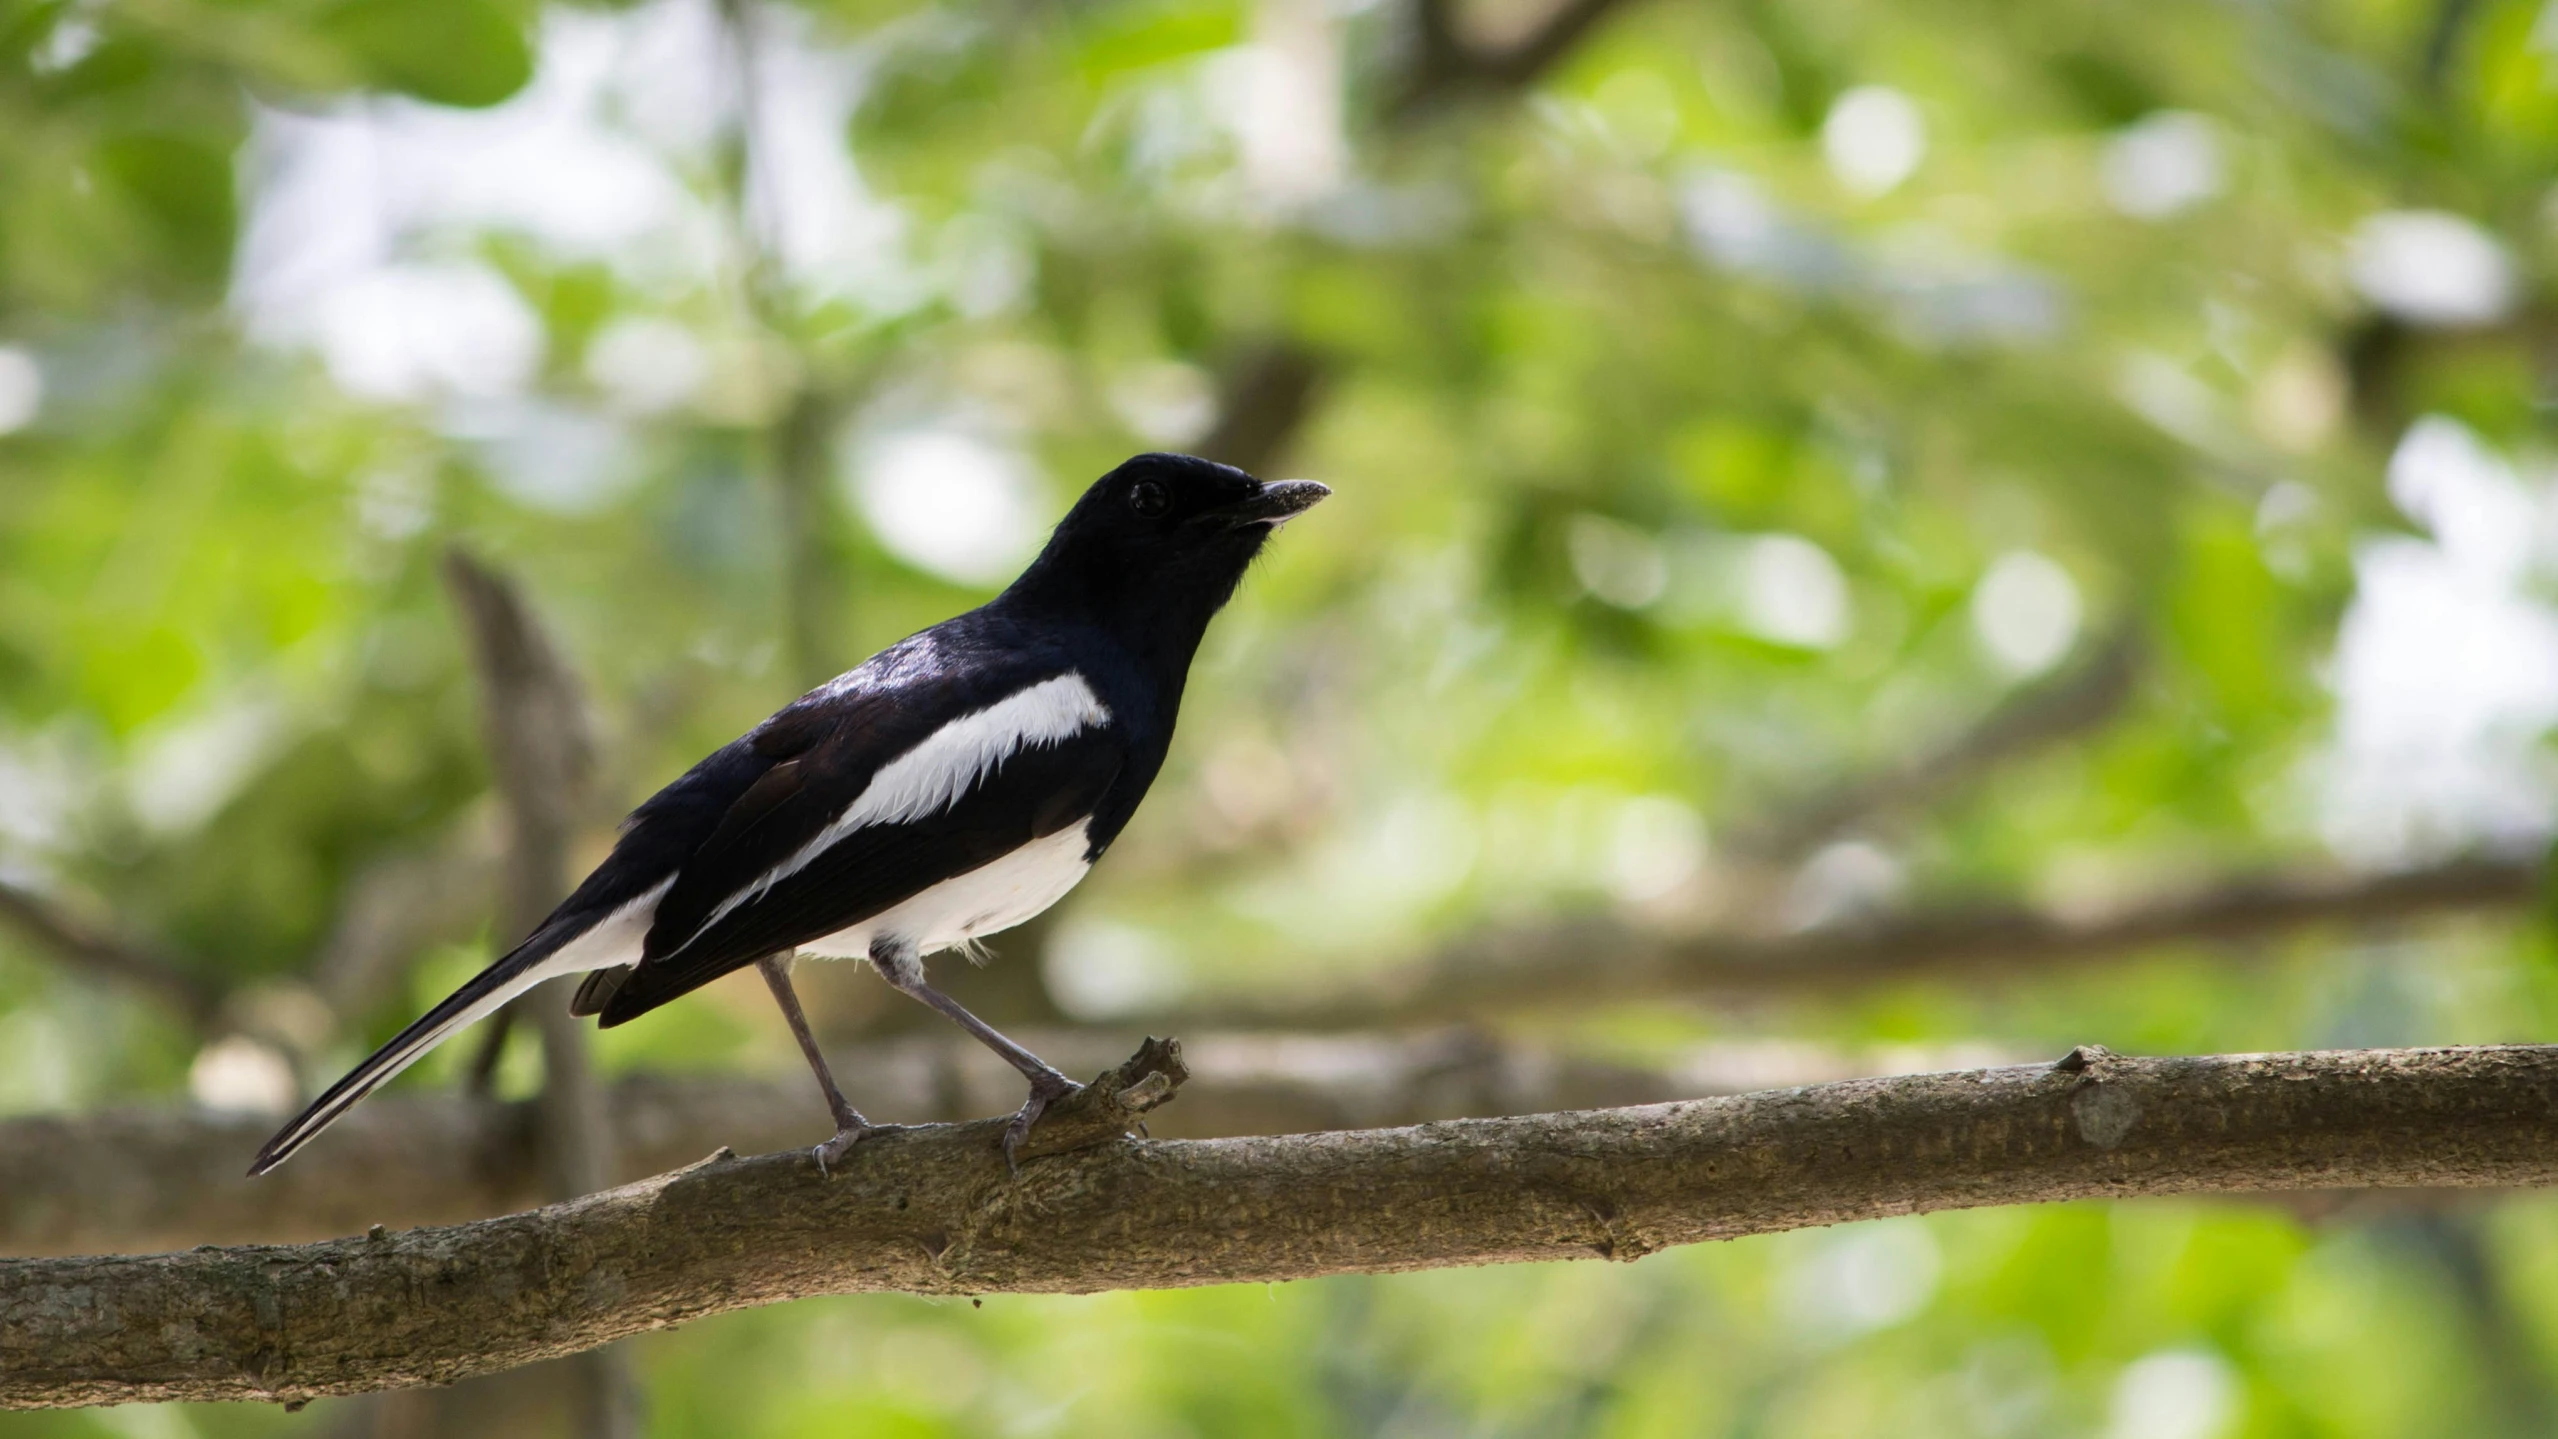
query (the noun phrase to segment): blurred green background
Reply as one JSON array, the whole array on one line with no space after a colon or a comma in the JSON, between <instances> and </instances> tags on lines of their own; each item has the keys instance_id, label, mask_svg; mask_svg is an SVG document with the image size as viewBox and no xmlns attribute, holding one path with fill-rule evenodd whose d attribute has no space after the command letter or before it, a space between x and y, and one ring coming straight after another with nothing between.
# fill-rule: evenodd
<instances>
[{"instance_id":1,"label":"blurred green background","mask_svg":"<svg viewBox=\"0 0 2558 1439\"><path fill-rule=\"evenodd\" d=\"M2088 911L2239 870L2374 870L2546 844L2558 781L2558 458L2549 408L2558 356L2558 11L2531 0L1616 1L1555 10L1513 0L653 0L625 7L476 0L0 0L0 873L175 955L235 1033L0 933L0 1113L152 1102L271 1107L331 1075L486 958L493 816L469 670L435 563L457 541L517 576L592 693L610 814L836 668L994 592L1083 484L1135 450L1198 448L1338 492L1274 546L1202 653L1171 767L1108 865L976 981L993 1011L1097 1023L1237 993L1306 995L1481 929L1602 910L1663 927L1783 933L1970 897ZM2558 1207L2512 1198L2360 1215L2254 1203L2087 1206L1911 1218L1594 1264L1072 1299L808 1301L633 1342L656 1435L2405 1435L2558 1433ZM2149 1053L2549 1039L2558 1008L2548 935L2522 914L2200 949L2055 974L1505 1016L1504 1033L1638 1060L1700 1042L2054 1057L2080 1041ZM607 1068L788 1071L798 1060L753 988L722 987L599 1042ZM302 1412L197 1406L0 1417L0 1435L409 1434L415 1413L334 1400ZM2044 688L2082 696L2073 722L1819 832L1773 841L1814 797L1934 753ZM848 966L813 982L830 1037L909 1021ZM347 916L404 883L427 896L356 964ZM451 1432L556 1432L538 1397L437 1421ZM403 1082L454 1084L461 1044Z\"/></svg>"}]
</instances>

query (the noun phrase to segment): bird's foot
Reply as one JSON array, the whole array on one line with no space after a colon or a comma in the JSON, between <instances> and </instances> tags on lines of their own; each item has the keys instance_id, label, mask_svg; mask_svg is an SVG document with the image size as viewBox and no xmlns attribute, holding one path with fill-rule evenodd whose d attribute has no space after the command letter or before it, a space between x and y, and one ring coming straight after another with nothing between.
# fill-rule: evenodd
<instances>
[{"instance_id":1,"label":"bird's foot","mask_svg":"<svg viewBox=\"0 0 2558 1439\"><path fill-rule=\"evenodd\" d=\"M1018 1150L1038 1120L1052 1103L1084 1088L1054 1069L1044 1069L1031 1074L1029 1096L1007 1125L1003 1137L1002 1146L1008 1169L1017 1176L1019 1171Z\"/></svg>"},{"instance_id":2,"label":"bird's foot","mask_svg":"<svg viewBox=\"0 0 2558 1439\"><path fill-rule=\"evenodd\" d=\"M811 1152L823 1177L831 1179L833 1171L863 1140L900 1130L907 1126L873 1124L856 1116L853 1122L843 1125L833 1137L813 1148Z\"/></svg>"}]
</instances>

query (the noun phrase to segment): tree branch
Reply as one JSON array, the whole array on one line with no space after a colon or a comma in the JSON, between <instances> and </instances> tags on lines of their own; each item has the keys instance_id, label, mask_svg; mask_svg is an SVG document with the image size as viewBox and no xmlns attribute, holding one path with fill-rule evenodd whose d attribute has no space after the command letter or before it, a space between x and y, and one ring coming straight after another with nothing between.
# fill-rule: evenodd
<instances>
[{"instance_id":1,"label":"tree branch","mask_svg":"<svg viewBox=\"0 0 2558 1439\"><path fill-rule=\"evenodd\" d=\"M1845 829L1880 814L1912 809L1942 796L2005 763L2102 727L2120 713L2135 693L2145 650L2136 625L2120 628L2080 664L2049 681L2017 691L1968 728L1938 746L1822 791L1731 835L1723 846L1737 856L1767 864L1789 864Z\"/></svg>"},{"instance_id":2,"label":"tree branch","mask_svg":"<svg viewBox=\"0 0 2558 1439\"><path fill-rule=\"evenodd\" d=\"M784 659L795 684L817 685L851 662L846 653L853 586L843 558L841 517L829 494L836 430L867 385L862 374L831 376L800 326L787 272L765 229L782 221L787 196L769 169L773 151L757 101L765 92L766 19L760 0L719 0L717 8L735 93L724 145L722 200L746 318L788 359L765 358L776 406L758 437L775 502L781 565Z\"/></svg>"},{"instance_id":3,"label":"tree branch","mask_svg":"<svg viewBox=\"0 0 2558 1439\"><path fill-rule=\"evenodd\" d=\"M483 704L485 732L509 826L498 927L509 938L530 932L569 889L569 845L592 769L593 749L580 688L555 644L544 634L516 586L457 548L445 555L446 577L466 621ZM570 1198L610 1182L610 1131L586 1056L584 1032L567 1014L566 981L555 981L527 995L543 1040L545 1061L544 1112L552 1198Z\"/></svg>"},{"instance_id":4,"label":"tree branch","mask_svg":"<svg viewBox=\"0 0 2558 1439\"><path fill-rule=\"evenodd\" d=\"M306 968L312 988L337 1016L358 1015L383 999L405 973L407 964L434 943L469 939L484 920L501 868L501 855L490 827L466 821L423 848L384 855L357 872L342 893L334 919Z\"/></svg>"},{"instance_id":5,"label":"tree branch","mask_svg":"<svg viewBox=\"0 0 2558 1439\"><path fill-rule=\"evenodd\" d=\"M371 1225L453 1224L536 1204L547 1198L537 1154L538 1105L415 1091L370 1100L290 1165L252 1182L240 1162L273 1125L273 1117L154 1107L0 1121L0 1252L22 1255L177 1249L204 1243L283 1243L359 1232ZM1210 1035L1187 1047L1200 1072L1151 1127L1168 1138L1290 1133L1655 1102L2003 1060L2013 1055L1979 1046L1866 1052L1789 1042L1701 1044L1649 1066L1608 1062L1457 1030L1416 1036ZM725 1145L750 1154L814 1142L802 1081L644 1075L614 1083L606 1099L619 1183L660 1173ZM865 1111L890 1122L950 1122L1004 1112L1018 1100L1019 1076L972 1040L939 1037L837 1048L829 1058ZM1086 1030L1019 1036L1070 1073L1099 1072L1125 1040Z\"/></svg>"},{"instance_id":6,"label":"tree branch","mask_svg":"<svg viewBox=\"0 0 2558 1439\"><path fill-rule=\"evenodd\" d=\"M593 748L580 686L513 583L454 547L445 556L445 577L466 622L487 735L509 828L497 925L511 939L535 928L569 888L569 847L593 769ZM564 978L538 986L509 1007L529 1005L542 1042L544 1080L539 1102L539 1150L548 1198L569 1199L601 1189L613 1178L613 1129L588 1057L584 1027L567 1012L574 982ZM636 1386L621 1353L597 1348L567 1368L576 1427L583 1439L622 1439L637 1432ZM485 1055L503 1040L504 1028L493 1027Z\"/></svg>"},{"instance_id":7,"label":"tree branch","mask_svg":"<svg viewBox=\"0 0 2558 1439\"><path fill-rule=\"evenodd\" d=\"M1417 0L1413 8L1415 52L1407 73L1388 108L1388 119L1404 123L1466 93L1519 91L1533 85L1624 0L1560 0L1536 27L1506 45L1493 46L1470 41L1459 32L1452 0Z\"/></svg>"},{"instance_id":8,"label":"tree branch","mask_svg":"<svg viewBox=\"0 0 2558 1439\"><path fill-rule=\"evenodd\" d=\"M366 1009L397 976L401 964L439 937L460 938L475 930L497 867L495 854L466 824L431 852L393 854L377 859L358 872L343 894L330 929L307 966L307 985L298 994L317 1000L327 1019L338 1020ZM324 1035L303 1022L280 1023L270 1001L293 985L235 984L230 977L198 968L163 944L114 932L54 896L0 878L0 922L19 929L37 948L83 973L155 995L176 1008L205 1040L242 1030L262 1044L277 1046L303 1064Z\"/></svg>"},{"instance_id":9,"label":"tree branch","mask_svg":"<svg viewBox=\"0 0 2558 1439\"><path fill-rule=\"evenodd\" d=\"M582 694L557 647L542 631L513 583L457 547L444 555L444 575L463 620L482 703L484 733L510 829L503 922L528 927L553 905L564 888L567 843L582 809L583 790L594 765Z\"/></svg>"},{"instance_id":10,"label":"tree branch","mask_svg":"<svg viewBox=\"0 0 2558 1439\"><path fill-rule=\"evenodd\" d=\"M0 919L36 945L71 964L86 975L106 977L153 992L174 1005L198 1028L210 1025L220 1011L224 995L220 985L188 969L172 956L119 936L73 913L56 899L5 880L0 880Z\"/></svg>"},{"instance_id":11,"label":"tree branch","mask_svg":"<svg viewBox=\"0 0 2558 1439\"><path fill-rule=\"evenodd\" d=\"M2558 1178L2558 1047L2402 1050L2141 1060L2081 1049L2057 1064L1880 1080L1638 1108L1279 1138L1198 1141L1125 1139L1124 1131L1183 1078L1176 1046L1155 1043L1063 1107L1034 1138L1042 1153L1011 1178L997 1149L1002 1120L883 1136L829 1182L804 1152L712 1160L641 1184L499 1220L288 1248L208 1249L166 1256L0 1261L0 1405L29 1407L187 1399L302 1399L465 1378L729 1310L811 1295L883 1290L960 1295L1169 1287L1562 1258L1634 1259L1670 1246L1889 1215L2011 1203L2352 1186L2505 1186Z\"/></svg>"},{"instance_id":12,"label":"tree branch","mask_svg":"<svg viewBox=\"0 0 2558 1439\"><path fill-rule=\"evenodd\" d=\"M837 509L829 493L835 428L841 420L846 397L805 378L769 432L770 465L781 526L787 657L794 683L816 686L848 666L843 635L851 609L848 581L836 556Z\"/></svg>"},{"instance_id":13,"label":"tree branch","mask_svg":"<svg viewBox=\"0 0 2558 1439\"><path fill-rule=\"evenodd\" d=\"M1309 415L1327 376L1322 357L1285 338L1266 338L1250 343L1227 368L1221 382L1216 425L1196 446L1199 455L1261 475L1280 458Z\"/></svg>"},{"instance_id":14,"label":"tree branch","mask_svg":"<svg viewBox=\"0 0 2558 1439\"><path fill-rule=\"evenodd\" d=\"M1667 933L1606 916L1492 931L1451 945L1436 956L1389 974L1373 988L1293 1003L1286 999L1225 999L1184 1003L1134 1019L1244 1027L1353 1028L1455 1018L1532 1005L1587 1006L1669 995L1783 995L1925 979L2048 973L2178 945L2238 943L2319 927L2381 925L2452 913L2524 910L2539 901L2542 879L2538 860L2470 856L2419 869L2361 876L2242 875L2189 894L2167 897L2093 918L2066 917L2027 906L1988 905L1941 908L1775 936Z\"/></svg>"}]
</instances>

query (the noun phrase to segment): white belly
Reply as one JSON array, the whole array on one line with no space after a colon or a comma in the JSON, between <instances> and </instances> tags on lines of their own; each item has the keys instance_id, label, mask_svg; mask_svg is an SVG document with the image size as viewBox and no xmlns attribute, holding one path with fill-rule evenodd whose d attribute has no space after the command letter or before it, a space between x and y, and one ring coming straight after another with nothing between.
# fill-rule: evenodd
<instances>
[{"instance_id":1,"label":"white belly","mask_svg":"<svg viewBox=\"0 0 2558 1439\"><path fill-rule=\"evenodd\" d=\"M864 922L800 946L802 953L836 957L867 956L874 939L885 936L911 941L919 954L931 954L1017 925L1053 906L1088 872L1088 820L1031 843L981 867L937 884Z\"/></svg>"}]
</instances>

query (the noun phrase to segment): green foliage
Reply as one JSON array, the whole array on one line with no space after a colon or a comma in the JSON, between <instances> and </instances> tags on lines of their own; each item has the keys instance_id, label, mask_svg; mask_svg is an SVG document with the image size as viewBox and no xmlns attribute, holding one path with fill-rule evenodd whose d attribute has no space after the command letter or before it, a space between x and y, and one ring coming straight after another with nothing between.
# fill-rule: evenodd
<instances>
[{"instance_id":1,"label":"green foliage","mask_svg":"<svg viewBox=\"0 0 2558 1439\"><path fill-rule=\"evenodd\" d=\"M532 76L532 54L517 19L489 0L451 0L430 4L414 0L341 0L315 18L315 34L349 52L371 83L440 104L470 107L492 106L515 94Z\"/></svg>"}]
</instances>

